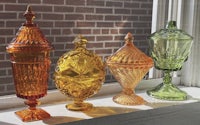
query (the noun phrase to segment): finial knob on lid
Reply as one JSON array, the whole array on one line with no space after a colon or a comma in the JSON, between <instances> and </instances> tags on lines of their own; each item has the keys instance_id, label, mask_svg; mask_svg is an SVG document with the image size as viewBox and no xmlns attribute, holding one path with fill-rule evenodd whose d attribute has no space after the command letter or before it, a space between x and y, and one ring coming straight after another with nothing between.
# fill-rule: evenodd
<instances>
[{"instance_id":1,"label":"finial knob on lid","mask_svg":"<svg viewBox=\"0 0 200 125\"><path fill-rule=\"evenodd\" d=\"M29 4L27 7L27 9L24 14L25 19L26 17L26 21L25 25L29 24L33 24L33 19L35 18L35 14L33 12Z\"/></svg>"},{"instance_id":2,"label":"finial knob on lid","mask_svg":"<svg viewBox=\"0 0 200 125\"><path fill-rule=\"evenodd\" d=\"M132 43L134 39L133 35L129 32L128 32L124 39L125 39L125 43L130 43L131 42Z\"/></svg>"},{"instance_id":3,"label":"finial knob on lid","mask_svg":"<svg viewBox=\"0 0 200 125\"><path fill-rule=\"evenodd\" d=\"M86 38L84 36L80 35L79 35L72 41L75 45L75 47L86 47L86 43L88 42Z\"/></svg>"}]
</instances>

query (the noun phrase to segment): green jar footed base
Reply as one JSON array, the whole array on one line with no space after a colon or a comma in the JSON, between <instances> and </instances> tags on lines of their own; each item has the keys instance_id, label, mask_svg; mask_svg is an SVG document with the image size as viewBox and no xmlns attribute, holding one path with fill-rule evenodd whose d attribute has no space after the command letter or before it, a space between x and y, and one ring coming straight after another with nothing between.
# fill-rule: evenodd
<instances>
[{"instance_id":1,"label":"green jar footed base","mask_svg":"<svg viewBox=\"0 0 200 125\"><path fill-rule=\"evenodd\" d=\"M181 90L176 86L172 84L166 84L162 83L160 84L153 89L152 90L148 90L147 93L148 95L158 99L166 100L175 101L179 101L186 100L187 98L187 93Z\"/></svg>"},{"instance_id":2,"label":"green jar footed base","mask_svg":"<svg viewBox=\"0 0 200 125\"><path fill-rule=\"evenodd\" d=\"M148 90L147 93L148 95L158 99L166 100L175 101L179 101L186 100L187 98L187 93L181 90L175 85L172 82L172 78L170 74L170 71L164 71L164 74L163 83L160 84L151 90Z\"/></svg>"}]
</instances>

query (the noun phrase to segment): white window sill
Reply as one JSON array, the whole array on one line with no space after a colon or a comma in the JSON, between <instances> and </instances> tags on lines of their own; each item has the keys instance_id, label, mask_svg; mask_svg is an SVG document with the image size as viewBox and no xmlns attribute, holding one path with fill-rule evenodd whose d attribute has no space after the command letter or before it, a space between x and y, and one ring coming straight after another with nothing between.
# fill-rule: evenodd
<instances>
[{"instance_id":1,"label":"white window sill","mask_svg":"<svg viewBox=\"0 0 200 125\"><path fill-rule=\"evenodd\" d=\"M117 114L121 114L129 112L132 112L140 110L147 110L162 107L181 104L188 103L196 102L200 100L200 88L192 87L180 87L180 88L188 93L189 97L189 99L185 101L165 101L156 99L149 97L146 93L146 87L148 88L150 87L152 83L154 87L155 85L156 84L153 82L160 83L161 79L157 79L155 82L155 80L143 81L138 86L136 92L139 96L143 97L148 103L146 105L130 106L126 106L117 104L112 101L112 98L114 94L120 92L121 88L118 84L112 84L104 85L99 93L99 94L92 98L90 98L86 101L91 103L96 107L89 111L85 112L78 112L70 111L65 108L65 105L71 101L66 101L66 97L61 94L57 90L51 91L48 92L48 96L47 96L42 99L41 98L42 105L38 107L40 107L50 113L52 117L50 119L31 122L26 122L28 123L22 122L19 118L18 119L14 113L15 111L26 108L25 107L23 103L24 100L20 99L15 96L7 96L1 97L0 101L1 105L0 116L0 124L9 125L13 124L34 125L39 125L54 124L65 123L79 120L88 119L105 116ZM17 105L22 107L20 107L16 108L15 106ZM11 101L13 105L10 105ZM10 108L11 107L15 107L15 108ZM148 86L144 85L148 84ZM8 108L9 107L9 109L5 109Z\"/></svg>"},{"instance_id":2,"label":"white window sill","mask_svg":"<svg viewBox=\"0 0 200 125\"><path fill-rule=\"evenodd\" d=\"M14 108L24 106L24 100L20 98L16 97L16 95L8 95L6 96L0 96L0 111L3 110L11 108ZM42 106L44 104L48 104L54 102L59 102L65 100L66 100L67 97L62 94L56 89L57 90L49 90L47 95L44 97L40 99L38 99L42 102ZM122 88L121 87L118 83L107 83L109 84L104 84L101 89L94 97L98 97L100 96L107 95L120 92ZM152 88L161 83L162 83L162 78L159 78L157 79L143 80L137 85L136 90L146 90L150 88ZM173 79L173 83L177 85L180 83L180 77L174 77Z\"/></svg>"}]
</instances>

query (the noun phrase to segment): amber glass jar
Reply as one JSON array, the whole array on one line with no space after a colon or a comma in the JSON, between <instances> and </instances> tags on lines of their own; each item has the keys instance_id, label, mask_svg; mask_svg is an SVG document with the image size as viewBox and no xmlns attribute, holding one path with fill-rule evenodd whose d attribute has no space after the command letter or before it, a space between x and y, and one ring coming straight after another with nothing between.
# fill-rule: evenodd
<instances>
[{"instance_id":1,"label":"amber glass jar","mask_svg":"<svg viewBox=\"0 0 200 125\"><path fill-rule=\"evenodd\" d=\"M14 80L15 87L16 91L16 95L21 98L26 99L25 104L26 104L30 107L29 108L24 110L18 111L16 113L22 120L23 121L30 121L39 120L47 118L50 118L50 115L42 109L36 108L36 106L38 103L37 99L41 98L47 94L47 90L49 73L50 63L51 63L50 58L50 52L53 48L52 46L45 37L37 26L33 21L35 17L34 13L32 11L30 6L28 6L24 16L26 18L26 22L20 27L16 35L8 45L6 49L7 49L7 51L10 55L10 59L11 61Z\"/></svg>"},{"instance_id":2,"label":"amber glass jar","mask_svg":"<svg viewBox=\"0 0 200 125\"><path fill-rule=\"evenodd\" d=\"M122 92L119 94L113 97L113 101L120 104L129 105L137 105L144 104L145 100L139 96L135 94L134 90L137 85L153 65L153 62L151 58L144 54L144 53L134 46L133 41L133 37L131 33L128 33L125 38L125 44L109 57L107 58L106 62L112 74L122 87Z\"/></svg>"}]
</instances>

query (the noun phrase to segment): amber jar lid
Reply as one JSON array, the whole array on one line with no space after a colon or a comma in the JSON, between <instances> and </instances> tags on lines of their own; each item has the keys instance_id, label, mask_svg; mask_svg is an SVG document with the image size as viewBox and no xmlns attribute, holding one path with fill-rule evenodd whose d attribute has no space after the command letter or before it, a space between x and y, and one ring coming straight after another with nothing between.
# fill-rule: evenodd
<instances>
[{"instance_id":1,"label":"amber jar lid","mask_svg":"<svg viewBox=\"0 0 200 125\"><path fill-rule=\"evenodd\" d=\"M8 53L15 53L35 51L38 52L45 51L49 51L53 49L53 47L51 44L45 37L39 28L33 21L34 17L35 19L35 15L32 11L31 7L29 6L28 6L26 11L24 14L25 19L26 17L26 22L21 26L16 34L16 35L8 45L6 48Z\"/></svg>"},{"instance_id":2,"label":"amber jar lid","mask_svg":"<svg viewBox=\"0 0 200 125\"><path fill-rule=\"evenodd\" d=\"M131 33L128 33L125 37L125 44L113 54L109 57L108 57L106 61L108 65L121 65L119 66L131 65L139 68L143 68L152 67L153 65L153 60L144 53L138 49L138 48L134 46L133 41L134 38L133 37Z\"/></svg>"}]
</instances>

